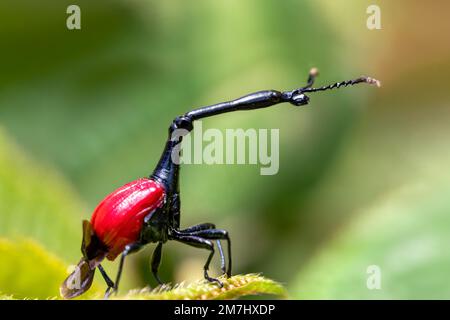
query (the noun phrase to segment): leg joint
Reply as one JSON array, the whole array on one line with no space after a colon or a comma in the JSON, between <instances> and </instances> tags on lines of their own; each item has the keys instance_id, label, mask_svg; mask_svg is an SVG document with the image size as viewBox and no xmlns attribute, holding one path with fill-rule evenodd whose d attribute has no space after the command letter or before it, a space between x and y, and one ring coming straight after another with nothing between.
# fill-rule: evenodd
<instances>
[{"instance_id":1,"label":"leg joint","mask_svg":"<svg viewBox=\"0 0 450 320\"><path fill-rule=\"evenodd\" d=\"M193 120L189 117L185 115L181 116L177 116L173 121L169 129L169 132L172 134L175 130L182 129L183 129L189 132L193 130Z\"/></svg>"}]
</instances>

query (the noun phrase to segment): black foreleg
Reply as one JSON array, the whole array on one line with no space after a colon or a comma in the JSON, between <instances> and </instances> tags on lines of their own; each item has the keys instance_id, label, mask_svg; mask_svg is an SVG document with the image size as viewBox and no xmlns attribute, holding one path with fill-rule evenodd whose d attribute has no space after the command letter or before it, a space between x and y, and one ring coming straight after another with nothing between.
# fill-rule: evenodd
<instances>
[{"instance_id":1,"label":"black foreleg","mask_svg":"<svg viewBox=\"0 0 450 320\"><path fill-rule=\"evenodd\" d=\"M108 287L105 293L105 298L109 296L109 292L114 289L114 283L107 274L105 270L104 269L100 263L98 266L98 268L106 283Z\"/></svg>"},{"instance_id":2,"label":"black foreleg","mask_svg":"<svg viewBox=\"0 0 450 320\"><path fill-rule=\"evenodd\" d=\"M157 281L160 285L163 284L163 283L159 277L158 272L159 267L160 265L162 253L162 242L159 242L153 253L151 263L151 269L154 276Z\"/></svg>"},{"instance_id":3,"label":"black foreleg","mask_svg":"<svg viewBox=\"0 0 450 320\"><path fill-rule=\"evenodd\" d=\"M215 278L210 277L208 273L210 263L215 252L213 243L209 240L196 236L186 235L176 232L174 232L171 236L172 239L192 246L197 248L201 248L206 249L210 251L210 253L204 266L204 276L208 281L217 283L221 286L223 285L221 281Z\"/></svg>"},{"instance_id":4,"label":"black foreleg","mask_svg":"<svg viewBox=\"0 0 450 320\"><path fill-rule=\"evenodd\" d=\"M215 224L209 223L203 223L196 225L186 228L187 229L178 230L179 233L190 233L203 230L211 229L215 229Z\"/></svg>"},{"instance_id":5,"label":"black foreleg","mask_svg":"<svg viewBox=\"0 0 450 320\"><path fill-rule=\"evenodd\" d=\"M231 276L232 265L231 250L231 243L229 235L227 231L226 230L218 229L208 229L206 230L201 230L194 232L190 233L190 235L200 237L206 239L219 241L220 240L226 240L227 242L228 252L228 268L227 270L223 270L223 266L222 269L227 276ZM221 250L221 246L220 249L218 250Z\"/></svg>"},{"instance_id":6,"label":"black foreleg","mask_svg":"<svg viewBox=\"0 0 450 320\"><path fill-rule=\"evenodd\" d=\"M127 245L122 253L118 271L113 289L108 293L105 295L105 298L108 298L111 293L117 293L119 284L121 277L122 272L124 263L126 256L139 250L142 246L142 244L138 243L132 243L134 244Z\"/></svg>"},{"instance_id":7,"label":"black foreleg","mask_svg":"<svg viewBox=\"0 0 450 320\"><path fill-rule=\"evenodd\" d=\"M224 274L230 275L231 273L231 258L230 249L228 249L228 255L229 259L228 264L228 273L225 264L225 256L223 252L222 245L219 241L224 239L228 241L228 247L230 247L230 240L225 238L214 238L203 237L203 238L208 239L215 240L217 239L216 244L217 242L217 249L219 250L220 260L220 268ZM199 235L198 232L203 231L214 229L216 228L216 225L212 223L203 223L181 230L177 231L180 233L188 235Z\"/></svg>"}]
</instances>

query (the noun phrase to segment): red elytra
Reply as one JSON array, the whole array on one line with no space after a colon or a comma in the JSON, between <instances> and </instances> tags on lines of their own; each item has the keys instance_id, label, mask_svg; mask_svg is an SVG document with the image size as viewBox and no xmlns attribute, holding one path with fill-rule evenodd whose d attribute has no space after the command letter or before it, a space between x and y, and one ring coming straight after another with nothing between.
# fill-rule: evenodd
<instances>
[{"instance_id":1,"label":"red elytra","mask_svg":"<svg viewBox=\"0 0 450 320\"><path fill-rule=\"evenodd\" d=\"M94 211L91 220L91 224L96 235L109 249L107 255L108 260L113 260L124 250L125 246L137 241L139 237L145 217L153 210L163 205L165 197L165 191L163 186L157 182L153 180L145 178L141 178L125 185L117 189L102 200Z\"/></svg>"}]
</instances>

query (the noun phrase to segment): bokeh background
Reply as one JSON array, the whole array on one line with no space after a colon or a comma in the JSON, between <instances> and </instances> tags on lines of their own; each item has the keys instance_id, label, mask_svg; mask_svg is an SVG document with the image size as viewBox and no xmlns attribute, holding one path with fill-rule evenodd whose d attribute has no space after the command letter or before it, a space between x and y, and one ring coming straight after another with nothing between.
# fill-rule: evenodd
<instances>
[{"instance_id":1,"label":"bokeh background","mask_svg":"<svg viewBox=\"0 0 450 320\"><path fill-rule=\"evenodd\" d=\"M171 119L195 107L223 101L262 89L292 89L304 84L309 68L320 68L319 85L367 74L382 80L382 88L361 86L311 95L311 104L301 109L285 106L244 113L231 113L203 121L203 128L280 128L280 170L276 176L261 176L256 165L192 165L181 168L182 227L209 221L229 230L233 241L234 273L260 272L286 285L293 299L450 298L450 176L449 172L450 156L450 55L448 1L423 2L367 0L298 0L140 1L136 0L58 1L5 0L0 5L0 293L7 295L44 298L58 295L58 286L66 275L66 267L80 259L81 219L88 219L96 204L108 193L127 182L150 173L160 156ZM201 278L207 252L170 242L164 247L161 277L173 283ZM128 259L121 291L155 284L148 269L152 246ZM66 7L72 3L81 6L81 30L70 31L66 27ZM380 5L382 30L368 30L366 9L371 4ZM381 290L369 290L366 285L370 265L381 268ZM107 270L115 277L117 263L106 263ZM98 274L97 288L105 287ZM217 259L212 272L219 273Z\"/></svg>"}]
</instances>

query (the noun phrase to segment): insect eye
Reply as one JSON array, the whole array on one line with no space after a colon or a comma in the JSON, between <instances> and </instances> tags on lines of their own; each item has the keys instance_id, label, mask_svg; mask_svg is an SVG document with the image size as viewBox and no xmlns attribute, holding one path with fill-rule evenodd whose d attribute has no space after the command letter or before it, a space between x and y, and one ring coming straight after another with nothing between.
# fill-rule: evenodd
<instances>
[{"instance_id":1,"label":"insect eye","mask_svg":"<svg viewBox=\"0 0 450 320\"><path fill-rule=\"evenodd\" d=\"M297 94L292 97L292 103L297 106L300 106L308 104L309 100L309 96L308 98L305 94L300 93L302 94Z\"/></svg>"}]
</instances>

